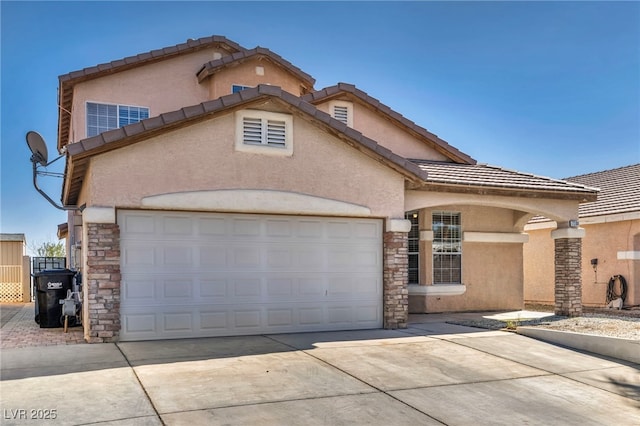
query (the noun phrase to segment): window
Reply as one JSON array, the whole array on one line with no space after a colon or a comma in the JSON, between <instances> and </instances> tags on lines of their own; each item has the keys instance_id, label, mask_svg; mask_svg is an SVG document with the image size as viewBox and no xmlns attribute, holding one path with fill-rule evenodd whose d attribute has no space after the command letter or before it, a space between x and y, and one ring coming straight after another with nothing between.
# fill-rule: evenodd
<instances>
[{"instance_id":1,"label":"window","mask_svg":"<svg viewBox=\"0 0 640 426\"><path fill-rule=\"evenodd\" d=\"M251 86L237 85L232 85L232 93L236 93L246 89L252 88Z\"/></svg>"},{"instance_id":2,"label":"window","mask_svg":"<svg viewBox=\"0 0 640 426\"><path fill-rule=\"evenodd\" d=\"M125 126L149 118L149 109L144 107L128 106L122 105L93 103L87 102L87 137L95 136L103 132Z\"/></svg>"},{"instance_id":3,"label":"window","mask_svg":"<svg viewBox=\"0 0 640 426\"><path fill-rule=\"evenodd\" d=\"M419 215L418 211L413 211L405 213L405 219L411 221L411 229L408 235L408 284L419 284L419 248L420 240L419 219Z\"/></svg>"},{"instance_id":4,"label":"window","mask_svg":"<svg viewBox=\"0 0 640 426\"><path fill-rule=\"evenodd\" d=\"M353 107L352 103L343 101L333 101L329 103L330 112L331 116L336 119L342 122L348 126L353 128L353 122L352 118L353 114Z\"/></svg>"},{"instance_id":5,"label":"window","mask_svg":"<svg viewBox=\"0 0 640 426\"><path fill-rule=\"evenodd\" d=\"M246 152L260 153L291 156L293 151L292 142L292 115L254 110L244 110L236 112L236 150Z\"/></svg>"},{"instance_id":6,"label":"window","mask_svg":"<svg viewBox=\"0 0 640 426\"><path fill-rule=\"evenodd\" d=\"M462 238L460 213L450 212L432 212L432 222L433 240L432 244L433 264L433 280L434 284L461 284L461 268Z\"/></svg>"}]
</instances>

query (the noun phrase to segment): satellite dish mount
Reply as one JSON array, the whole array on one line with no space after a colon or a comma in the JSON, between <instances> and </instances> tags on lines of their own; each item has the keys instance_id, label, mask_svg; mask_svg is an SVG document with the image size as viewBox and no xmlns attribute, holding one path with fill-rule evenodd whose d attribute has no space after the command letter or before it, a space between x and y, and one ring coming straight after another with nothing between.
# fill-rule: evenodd
<instances>
[{"instance_id":1,"label":"satellite dish mount","mask_svg":"<svg viewBox=\"0 0 640 426\"><path fill-rule=\"evenodd\" d=\"M38 186L37 179L37 175L62 176L61 174L37 170L39 166L46 167L55 162L65 155L61 155L50 162L48 162L48 154L46 144L44 140L40 134L34 131L29 131L26 135L26 141L29 148L32 153L30 160L32 162L33 170L33 184L36 190L51 204L58 209L63 210L78 210L80 209L74 206L70 207L61 206L56 203Z\"/></svg>"}]
</instances>

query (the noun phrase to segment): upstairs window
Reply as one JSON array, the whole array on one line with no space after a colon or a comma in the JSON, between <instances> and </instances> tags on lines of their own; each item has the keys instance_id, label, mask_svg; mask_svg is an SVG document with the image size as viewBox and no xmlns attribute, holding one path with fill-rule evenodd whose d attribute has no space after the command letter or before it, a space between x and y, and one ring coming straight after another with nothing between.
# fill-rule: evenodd
<instances>
[{"instance_id":1,"label":"upstairs window","mask_svg":"<svg viewBox=\"0 0 640 426\"><path fill-rule=\"evenodd\" d=\"M251 86L237 85L232 85L232 93L236 93L246 89L252 88Z\"/></svg>"},{"instance_id":2,"label":"upstairs window","mask_svg":"<svg viewBox=\"0 0 640 426\"><path fill-rule=\"evenodd\" d=\"M329 103L330 115L337 120L338 120L350 127L353 127L353 105L351 102L339 101L333 101Z\"/></svg>"},{"instance_id":3,"label":"upstairs window","mask_svg":"<svg viewBox=\"0 0 640 426\"><path fill-rule=\"evenodd\" d=\"M254 110L244 110L236 112L236 141L235 146L237 151L289 156L293 154L292 129L292 115Z\"/></svg>"},{"instance_id":4,"label":"upstairs window","mask_svg":"<svg viewBox=\"0 0 640 426\"><path fill-rule=\"evenodd\" d=\"M102 104L87 102L87 137L95 136L103 132L125 126L149 118L149 108L143 107L109 104Z\"/></svg>"}]
</instances>

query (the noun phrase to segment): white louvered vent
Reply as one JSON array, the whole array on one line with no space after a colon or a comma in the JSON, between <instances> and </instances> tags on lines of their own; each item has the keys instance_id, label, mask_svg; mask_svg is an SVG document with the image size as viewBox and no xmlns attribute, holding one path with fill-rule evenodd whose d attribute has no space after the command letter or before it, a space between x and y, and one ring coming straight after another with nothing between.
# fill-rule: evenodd
<instances>
[{"instance_id":1,"label":"white louvered vent","mask_svg":"<svg viewBox=\"0 0 640 426\"><path fill-rule=\"evenodd\" d=\"M348 108L347 106L335 105L333 110L334 112L334 118L346 124L348 124Z\"/></svg>"},{"instance_id":2,"label":"white louvered vent","mask_svg":"<svg viewBox=\"0 0 640 426\"><path fill-rule=\"evenodd\" d=\"M262 120L258 118L243 117L243 142L246 144L262 144Z\"/></svg>"},{"instance_id":3,"label":"white louvered vent","mask_svg":"<svg viewBox=\"0 0 640 426\"><path fill-rule=\"evenodd\" d=\"M269 111L253 110L241 110L236 112L235 151L278 156L291 156L293 152L293 117L289 114L278 113Z\"/></svg>"},{"instance_id":4,"label":"white louvered vent","mask_svg":"<svg viewBox=\"0 0 640 426\"><path fill-rule=\"evenodd\" d=\"M272 120L267 120L267 130L266 141L267 145L278 146L284 147L286 144L286 124L284 121Z\"/></svg>"}]
</instances>

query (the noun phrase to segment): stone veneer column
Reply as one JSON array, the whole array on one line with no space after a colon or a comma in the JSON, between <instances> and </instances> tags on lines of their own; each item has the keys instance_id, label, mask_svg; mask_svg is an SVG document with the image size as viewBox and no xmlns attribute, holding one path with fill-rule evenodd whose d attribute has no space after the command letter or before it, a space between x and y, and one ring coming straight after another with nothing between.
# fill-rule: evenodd
<instances>
[{"instance_id":1,"label":"stone veneer column","mask_svg":"<svg viewBox=\"0 0 640 426\"><path fill-rule=\"evenodd\" d=\"M564 316L575 317L582 315L582 293L581 278L582 238L584 235L584 229L578 228L563 228L552 231L552 237L555 241L555 314Z\"/></svg>"},{"instance_id":2,"label":"stone veneer column","mask_svg":"<svg viewBox=\"0 0 640 426\"><path fill-rule=\"evenodd\" d=\"M384 289L383 302L383 325L385 329L407 328L408 319L408 233L411 227L411 222L404 220L388 220L387 228L383 238L384 247L383 272L383 285Z\"/></svg>"},{"instance_id":3,"label":"stone veneer column","mask_svg":"<svg viewBox=\"0 0 640 426\"><path fill-rule=\"evenodd\" d=\"M118 340L120 329L120 283L121 279L120 268L120 234L119 225L112 223L87 223L87 268L84 278L84 285L88 286L84 303L87 304L88 322L84 324L86 340L90 343L114 342Z\"/></svg>"}]
</instances>

